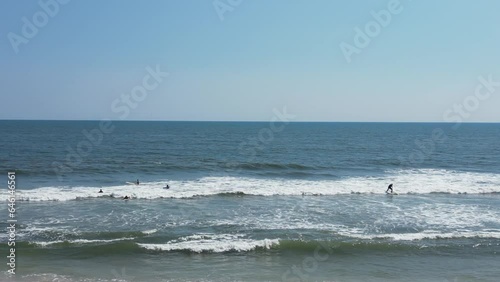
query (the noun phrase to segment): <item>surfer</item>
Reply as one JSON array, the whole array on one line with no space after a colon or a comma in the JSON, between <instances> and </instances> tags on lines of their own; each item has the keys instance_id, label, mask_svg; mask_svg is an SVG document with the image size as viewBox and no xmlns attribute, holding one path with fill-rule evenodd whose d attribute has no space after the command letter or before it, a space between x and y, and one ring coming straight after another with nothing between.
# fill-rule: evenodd
<instances>
[{"instance_id":1,"label":"surfer","mask_svg":"<svg viewBox=\"0 0 500 282\"><path fill-rule=\"evenodd\" d=\"M389 189L391 194L393 193L393 184L391 183L388 187L386 191L386 193L389 193Z\"/></svg>"},{"instance_id":2,"label":"surfer","mask_svg":"<svg viewBox=\"0 0 500 282\"><path fill-rule=\"evenodd\" d=\"M136 181L136 185L139 185L140 183L138 178Z\"/></svg>"},{"instance_id":3,"label":"surfer","mask_svg":"<svg viewBox=\"0 0 500 282\"><path fill-rule=\"evenodd\" d=\"M98 193L103 193L103 190L101 188Z\"/></svg>"},{"instance_id":4,"label":"surfer","mask_svg":"<svg viewBox=\"0 0 500 282\"><path fill-rule=\"evenodd\" d=\"M130 197L126 195L123 199L126 200L130 199Z\"/></svg>"},{"instance_id":5,"label":"surfer","mask_svg":"<svg viewBox=\"0 0 500 282\"><path fill-rule=\"evenodd\" d=\"M169 189L170 188L168 184L163 188L165 189Z\"/></svg>"}]
</instances>

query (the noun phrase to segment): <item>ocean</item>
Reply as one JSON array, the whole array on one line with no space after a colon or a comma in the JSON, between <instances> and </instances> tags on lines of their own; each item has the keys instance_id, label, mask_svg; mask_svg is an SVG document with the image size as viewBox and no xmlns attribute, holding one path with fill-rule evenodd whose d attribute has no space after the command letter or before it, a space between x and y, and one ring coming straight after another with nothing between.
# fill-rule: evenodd
<instances>
[{"instance_id":1,"label":"ocean","mask_svg":"<svg viewBox=\"0 0 500 282\"><path fill-rule=\"evenodd\" d=\"M186 122L122 121L0 121L0 178L3 183L0 244L3 260L0 281L454 281L498 281L500 271L500 124L388 123ZM15 172L15 214L10 218L9 205L8 172ZM9 257L12 232L15 236L15 275L10 274ZM394 186L394 195L386 195L386 188L392 182ZM10 229L12 219L16 219L15 232Z\"/></svg>"}]
</instances>

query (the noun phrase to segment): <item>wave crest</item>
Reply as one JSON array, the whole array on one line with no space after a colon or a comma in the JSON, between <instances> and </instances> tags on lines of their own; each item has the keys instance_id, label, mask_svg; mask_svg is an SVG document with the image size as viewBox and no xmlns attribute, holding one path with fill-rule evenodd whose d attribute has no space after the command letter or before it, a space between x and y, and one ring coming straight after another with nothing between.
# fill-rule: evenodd
<instances>
[{"instance_id":1,"label":"wave crest","mask_svg":"<svg viewBox=\"0 0 500 282\"><path fill-rule=\"evenodd\" d=\"M185 181L169 181L170 189L163 189L167 181L142 183L138 186L128 184L104 187L44 187L28 190L17 190L17 200L22 201L57 201L80 200L92 198L121 199L126 195L136 199L189 198L204 196L245 196L249 195L268 196L282 195L287 196L306 196L310 195L325 196L343 194L384 194L388 183L394 183L394 190L399 194L428 194L432 193L447 194L500 194L500 174L429 170L401 170L389 172L385 176L373 177L352 177L340 179L318 180L271 178L225 177L205 177L200 179ZM2 193L0 200L7 200L8 195ZM102 188L104 193L96 193Z\"/></svg>"}]
</instances>

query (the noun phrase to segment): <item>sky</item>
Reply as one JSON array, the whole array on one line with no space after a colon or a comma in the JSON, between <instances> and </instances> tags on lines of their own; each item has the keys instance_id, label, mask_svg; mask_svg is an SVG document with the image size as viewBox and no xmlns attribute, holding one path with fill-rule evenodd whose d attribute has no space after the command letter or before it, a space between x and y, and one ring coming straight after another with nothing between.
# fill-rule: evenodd
<instances>
[{"instance_id":1,"label":"sky","mask_svg":"<svg viewBox=\"0 0 500 282\"><path fill-rule=\"evenodd\" d=\"M6 0L0 2L0 119L101 120L270 121L278 110L293 115L295 121L450 122L460 120L466 122L500 122L500 1L492 0L467 1L445 0L369 0L362 1L306 0L143 0L70 0Z\"/></svg>"}]
</instances>

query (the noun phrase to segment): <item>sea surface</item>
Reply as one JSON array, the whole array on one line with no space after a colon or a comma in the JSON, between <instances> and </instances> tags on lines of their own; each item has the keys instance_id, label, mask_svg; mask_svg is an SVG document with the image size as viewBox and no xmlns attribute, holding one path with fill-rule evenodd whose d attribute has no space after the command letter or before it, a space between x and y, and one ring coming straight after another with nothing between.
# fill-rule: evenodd
<instances>
[{"instance_id":1,"label":"sea surface","mask_svg":"<svg viewBox=\"0 0 500 282\"><path fill-rule=\"evenodd\" d=\"M0 243L3 260L0 281L499 281L500 273L500 124L382 123L188 122L12 121L0 121L1 225ZM8 202L7 175L8 171L16 172L16 275L8 275ZM385 191L390 182L394 184L394 195L387 195Z\"/></svg>"}]
</instances>

